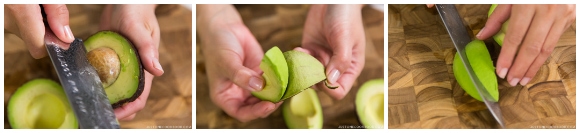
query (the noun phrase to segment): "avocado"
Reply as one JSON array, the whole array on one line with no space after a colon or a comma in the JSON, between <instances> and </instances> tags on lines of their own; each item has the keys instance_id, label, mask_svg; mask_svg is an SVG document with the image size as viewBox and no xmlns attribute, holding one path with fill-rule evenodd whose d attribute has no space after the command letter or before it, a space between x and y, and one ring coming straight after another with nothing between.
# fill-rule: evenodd
<instances>
[{"instance_id":1,"label":"avocado","mask_svg":"<svg viewBox=\"0 0 580 133\"><path fill-rule=\"evenodd\" d=\"M307 89L296 95L292 97L282 104L282 111L285 122L288 128L295 129L321 129L323 125L323 115L321 105L315 90L306 88Z\"/></svg>"},{"instance_id":2,"label":"avocado","mask_svg":"<svg viewBox=\"0 0 580 133\"><path fill-rule=\"evenodd\" d=\"M86 39L85 44L87 52L87 58L92 66L96 69L110 102L114 108L120 107L126 103L131 102L140 96L144 88L144 73L141 61L137 50L133 44L121 34L113 31L99 31Z\"/></svg>"},{"instance_id":3,"label":"avocado","mask_svg":"<svg viewBox=\"0 0 580 133\"><path fill-rule=\"evenodd\" d=\"M252 95L264 101L278 102L287 99L320 82L327 78L324 72L324 67L317 59L310 55L303 52L296 51L294 50L283 52L277 47L273 47L266 52L260 64L260 69L264 71L263 77L265 81L265 85L263 90L256 92L252 92Z\"/></svg>"},{"instance_id":4,"label":"avocado","mask_svg":"<svg viewBox=\"0 0 580 133\"><path fill-rule=\"evenodd\" d=\"M253 95L262 100L274 102L279 102L281 98L286 90L288 82L288 66L285 58L281 50L277 47L273 47L265 53L260 65L260 69L264 71L263 76L265 81L265 85L261 91L256 92L252 92Z\"/></svg>"},{"instance_id":5,"label":"avocado","mask_svg":"<svg viewBox=\"0 0 580 133\"><path fill-rule=\"evenodd\" d=\"M468 60L474 72L477 77L481 82L485 88L491 95L494 100L497 101L499 100L498 82L497 81L495 70L491 57L486 46L484 42L480 40L474 40L466 45L465 50ZM456 53L453 63L453 72L458 84L466 91L469 95L477 100L482 101L481 97L474 85L461 60L458 53Z\"/></svg>"},{"instance_id":6,"label":"avocado","mask_svg":"<svg viewBox=\"0 0 580 133\"><path fill-rule=\"evenodd\" d=\"M16 90L9 100L7 108L7 115L11 127L15 129L48 129L59 128L78 129L78 123L75 115L63 89L59 84L54 81L47 79L35 79L24 84Z\"/></svg>"},{"instance_id":7,"label":"avocado","mask_svg":"<svg viewBox=\"0 0 580 133\"><path fill-rule=\"evenodd\" d=\"M364 82L360 88L357 92L355 100L356 111L360 121L365 128L376 128L380 129L384 128L384 79L374 79Z\"/></svg>"}]
</instances>

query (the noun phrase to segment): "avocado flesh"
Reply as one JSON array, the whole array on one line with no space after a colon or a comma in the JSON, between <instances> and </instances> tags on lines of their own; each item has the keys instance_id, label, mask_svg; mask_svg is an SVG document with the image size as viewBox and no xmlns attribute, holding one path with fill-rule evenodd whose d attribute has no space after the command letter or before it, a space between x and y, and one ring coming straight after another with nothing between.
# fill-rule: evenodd
<instances>
[{"instance_id":1,"label":"avocado flesh","mask_svg":"<svg viewBox=\"0 0 580 133\"><path fill-rule=\"evenodd\" d=\"M486 46L484 42L480 40L475 40L467 44L465 48L466 55L469 62L475 74L485 88L486 91L489 92L493 99L493 100L498 101L499 99L498 82L495 73L495 69L490 55ZM458 53L455 54L453 65L453 72L458 84L459 84L463 90L476 100L482 101L481 97L479 93L475 87L460 58Z\"/></svg>"},{"instance_id":2,"label":"avocado flesh","mask_svg":"<svg viewBox=\"0 0 580 133\"><path fill-rule=\"evenodd\" d=\"M306 53L294 50L284 52L285 57L288 65L289 79L288 85L285 93L281 100L287 99L297 94L323 80L327 78L326 77L322 63L312 56Z\"/></svg>"},{"instance_id":3,"label":"avocado flesh","mask_svg":"<svg viewBox=\"0 0 580 133\"><path fill-rule=\"evenodd\" d=\"M366 82L361 86L356 95L355 101L356 111L360 121L365 128L377 128L381 129L384 128L384 79L374 79Z\"/></svg>"},{"instance_id":4,"label":"avocado flesh","mask_svg":"<svg viewBox=\"0 0 580 133\"><path fill-rule=\"evenodd\" d=\"M26 83L16 90L16 91L9 100L7 110L9 122L12 128L19 129L47 129L64 128L75 129L79 127L73 110L68 101L65 93L62 87L54 81L47 79L36 79Z\"/></svg>"},{"instance_id":5,"label":"avocado flesh","mask_svg":"<svg viewBox=\"0 0 580 133\"><path fill-rule=\"evenodd\" d=\"M283 54L281 50L277 47L273 47L265 53L265 55L262 60L260 65L260 69L264 71L263 76L265 81L265 85L261 91L252 92L253 95L262 100L274 102L279 102L281 98L286 90L288 82L288 66Z\"/></svg>"},{"instance_id":6,"label":"avocado flesh","mask_svg":"<svg viewBox=\"0 0 580 133\"><path fill-rule=\"evenodd\" d=\"M288 128L295 129L321 129L323 124L323 115L321 105L315 90L311 89L307 89L302 92L289 99L283 103L282 107L282 111L285 122Z\"/></svg>"},{"instance_id":7,"label":"avocado flesh","mask_svg":"<svg viewBox=\"0 0 580 133\"><path fill-rule=\"evenodd\" d=\"M113 50L117 55L119 62L119 72L117 78L108 85L106 83L102 86L108 86L104 88L108 98L113 107L116 108L121 106L126 103L133 101L140 96L144 88L144 77L142 65L137 50L130 41L120 34L112 31L100 31L93 35L88 38L85 42L85 46L88 53L89 53L93 50L101 48L107 48Z\"/></svg>"}]
</instances>

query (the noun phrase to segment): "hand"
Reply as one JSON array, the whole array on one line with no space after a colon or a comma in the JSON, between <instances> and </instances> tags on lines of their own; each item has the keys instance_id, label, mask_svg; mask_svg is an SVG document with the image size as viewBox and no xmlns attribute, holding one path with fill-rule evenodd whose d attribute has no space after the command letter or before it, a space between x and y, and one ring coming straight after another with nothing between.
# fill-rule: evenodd
<instances>
[{"instance_id":1,"label":"hand","mask_svg":"<svg viewBox=\"0 0 580 133\"><path fill-rule=\"evenodd\" d=\"M222 109L229 115L243 122L246 122L254 119L267 117L280 106L282 102L274 103L267 101L262 101L251 95L250 91L257 91L262 89L263 85L262 72L259 67L264 53L257 41L246 26L243 23L235 8L231 5L196 5L198 34L201 39L203 54L206 62L207 74L210 85L210 97L215 104Z\"/></svg>"},{"instance_id":2,"label":"hand","mask_svg":"<svg viewBox=\"0 0 580 133\"><path fill-rule=\"evenodd\" d=\"M575 21L575 5L518 5L498 5L487 21L485 26L476 36L479 40L484 40L492 36L498 32L505 21L509 19L508 26L501 51L496 66L496 72L500 78L505 78L506 74L510 85L515 86L519 83L525 85L533 78L539 69L551 54L551 53L563 32Z\"/></svg>"},{"instance_id":3,"label":"hand","mask_svg":"<svg viewBox=\"0 0 580 133\"><path fill-rule=\"evenodd\" d=\"M45 57L47 54L44 43L45 27L41 10L40 5L36 4L27 4L23 5L5 4L5 15L4 20L5 26L5 30L18 36L23 40L30 53L33 58L38 59ZM66 5L52 5L46 4L42 5L46 13L47 21L50 26L50 28L59 39L66 43L70 43L75 40L69 25L69 13Z\"/></svg>"},{"instance_id":4,"label":"hand","mask_svg":"<svg viewBox=\"0 0 580 133\"><path fill-rule=\"evenodd\" d=\"M119 120L132 120L135 116L137 112L144 108L150 91L152 81L154 76L161 76L164 72L158 60L159 56L158 50L160 37L160 31L155 14L155 9L157 5L107 5L104 9L103 13L101 17L100 30L110 30L118 32L127 37L135 46L139 52L140 58L145 69L145 83L144 90L140 96L136 100L114 110L116 115Z\"/></svg>"},{"instance_id":5,"label":"hand","mask_svg":"<svg viewBox=\"0 0 580 133\"><path fill-rule=\"evenodd\" d=\"M362 70L365 62L365 33L363 27L361 13L362 5L312 5L307 17L305 24L302 44L302 48L296 49L310 54L322 62L326 69L327 78L333 86L339 85L339 88L333 89L329 89L322 83L317 84L318 88L321 89L335 99L342 99L349 91Z\"/></svg>"}]
</instances>

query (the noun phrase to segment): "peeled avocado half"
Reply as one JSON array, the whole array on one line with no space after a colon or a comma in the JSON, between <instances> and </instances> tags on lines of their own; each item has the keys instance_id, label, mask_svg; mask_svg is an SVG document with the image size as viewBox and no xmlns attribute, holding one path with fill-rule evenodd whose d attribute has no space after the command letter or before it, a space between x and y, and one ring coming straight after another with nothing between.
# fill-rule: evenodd
<instances>
[{"instance_id":1,"label":"peeled avocado half","mask_svg":"<svg viewBox=\"0 0 580 133\"><path fill-rule=\"evenodd\" d=\"M365 128L384 128L384 79L375 79L366 82L361 86L356 95L355 103L357 115L358 115L359 119Z\"/></svg>"},{"instance_id":2,"label":"peeled avocado half","mask_svg":"<svg viewBox=\"0 0 580 133\"><path fill-rule=\"evenodd\" d=\"M484 42L480 40L474 40L465 46L465 51L469 62L475 74L485 88L491 95L494 100L497 101L499 100L498 84L497 79L495 73L495 69L490 55ZM459 85L472 97L482 102L481 96L475 87L460 58L458 53L456 53L453 63L453 69L454 75Z\"/></svg>"},{"instance_id":3,"label":"peeled avocado half","mask_svg":"<svg viewBox=\"0 0 580 133\"><path fill-rule=\"evenodd\" d=\"M285 122L288 128L295 129L321 129L323 125L323 114L319 99L315 90L311 89L307 89L284 102L282 106L282 111Z\"/></svg>"},{"instance_id":4,"label":"peeled avocado half","mask_svg":"<svg viewBox=\"0 0 580 133\"><path fill-rule=\"evenodd\" d=\"M285 100L322 81L327 78L324 72L324 67L317 59L310 55L303 52L293 50L289 51L283 52L277 47L273 47L266 52L260 64L260 69L264 72L263 76L265 84L262 91L252 92L253 95L258 98L265 101L277 102Z\"/></svg>"},{"instance_id":5,"label":"peeled avocado half","mask_svg":"<svg viewBox=\"0 0 580 133\"><path fill-rule=\"evenodd\" d=\"M7 115L11 128L18 129L48 129L63 128L74 129L78 128L78 123L75 115L63 89L59 84L54 81L47 79L36 79L28 82L18 88L11 97L8 103L7 110Z\"/></svg>"},{"instance_id":6,"label":"peeled avocado half","mask_svg":"<svg viewBox=\"0 0 580 133\"><path fill-rule=\"evenodd\" d=\"M144 75L142 66L137 49L133 45L130 41L120 34L112 31L101 31L89 37L85 42L85 46L87 51L87 57L91 65L96 69L103 86L113 108L119 107L126 103L131 102L140 96L144 88Z\"/></svg>"}]
</instances>

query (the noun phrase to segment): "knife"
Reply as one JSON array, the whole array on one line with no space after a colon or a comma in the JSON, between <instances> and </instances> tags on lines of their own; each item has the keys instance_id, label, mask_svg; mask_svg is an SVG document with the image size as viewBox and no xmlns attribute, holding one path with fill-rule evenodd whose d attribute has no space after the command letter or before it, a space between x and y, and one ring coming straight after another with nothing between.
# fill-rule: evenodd
<instances>
[{"instance_id":1,"label":"knife","mask_svg":"<svg viewBox=\"0 0 580 133\"><path fill-rule=\"evenodd\" d=\"M465 48L468 43L472 41L468 33L463 24L463 20L459 15L455 6L450 4L437 4L436 8L452 40L462 62L471 80L481 97L488 109L502 128L506 128L505 127L502 114L499 106L498 101L494 100L489 92L484 87L481 82L475 74L468 60L465 52Z\"/></svg>"},{"instance_id":2,"label":"knife","mask_svg":"<svg viewBox=\"0 0 580 133\"><path fill-rule=\"evenodd\" d=\"M77 38L70 44L65 43L56 37L48 25L48 24L45 20L45 43L46 49L70 104L72 107L77 118L79 128L84 129L120 128L120 127L108 98L105 93L96 71L94 67L90 65L86 56L87 52L81 39ZM40 5L43 17L46 18L42 5Z\"/></svg>"}]
</instances>

